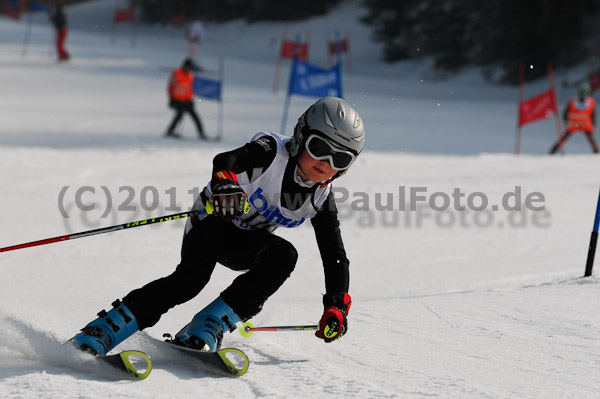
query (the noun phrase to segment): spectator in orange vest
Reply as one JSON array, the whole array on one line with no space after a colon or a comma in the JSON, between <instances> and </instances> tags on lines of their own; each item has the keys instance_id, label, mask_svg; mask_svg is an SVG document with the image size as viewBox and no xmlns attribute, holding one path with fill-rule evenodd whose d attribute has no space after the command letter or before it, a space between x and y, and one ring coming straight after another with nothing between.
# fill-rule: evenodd
<instances>
[{"instance_id":1,"label":"spectator in orange vest","mask_svg":"<svg viewBox=\"0 0 600 399\"><path fill-rule=\"evenodd\" d=\"M193 87L194 77L192 73L194 66L193 61L188 58L183 62L182 66L174 71L171 76L168 87L168 91L170 99L169 107L175 110L175 115L166 132L166 136L178 138L182 137L174 131L186 112L191 116L196 126L198 134L201 139L205 139L204 131L199 117L195 111L193 99L194 98Z\"/></svg>"},{"instance_id":2,"label":"spectator in orange vest","mask_svg":"<svg viewBox=\"0 0 600 399\"><path fill-rule=\"evenodd\" d=\"M61 1L56 6L53 13L50 15L50 19L54 26L56 31L56 44L58 59L58 61L66 61L70 59L70 54L66 50L64 46L68 32L66 15L65 15Z\"/></svg>"},{"instance_id":3,"label":"spectator in orange vest","mask_svg":"<svg viewBox=\"0 0 600 399\"><path fill-rule=\"evenodd\" d=\"M595 126L595 100L590 96L591 90L590 85L584 82L579 85L577 89L577 99L574 98L570 99L563 117L566 123L566 131L553 146L550 151L550 154L554 154L574 132L581 131L585 133L592 147L594 153L598 153L599 150L594 138L593 133Z\"/></svg>"}]
</instances>

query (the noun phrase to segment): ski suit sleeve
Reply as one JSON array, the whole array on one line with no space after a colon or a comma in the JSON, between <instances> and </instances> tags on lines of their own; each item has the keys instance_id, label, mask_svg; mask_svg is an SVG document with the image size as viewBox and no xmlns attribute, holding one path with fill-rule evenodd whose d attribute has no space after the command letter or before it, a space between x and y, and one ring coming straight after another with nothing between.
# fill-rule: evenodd
<instances>
[{"instance_id":1,"label":"ski suit sleeve","mask_svg":"<svg viewBox=\"0 0 600 399\"><path fill-rule=\"evenodd\" d=\"M330 192L325 202L317 212L317 215L311 219L319 249L323 263L325 278L326 296L331 297L342 295L348 292L349 286L349 260L347 259L337 216L337 209L334 198Z\"/></svg>"},{"instance_id":2,"label":"ski suit sleeve","mask_svg":"<svg viewBox=\"0 0 600 399\"><path fill-rule=\"evenodd\" d=\"M254 170L258 168L261 169L267 168L273 161L277 152L277 145L274 138L267 136L263 136L257 140L248 143L234 150L218 154L213 160L213 174L212 184L216 183L215 173L221 171L230 171L238 174L246 172L251 176Z\"/></svg>"}]
</instances>

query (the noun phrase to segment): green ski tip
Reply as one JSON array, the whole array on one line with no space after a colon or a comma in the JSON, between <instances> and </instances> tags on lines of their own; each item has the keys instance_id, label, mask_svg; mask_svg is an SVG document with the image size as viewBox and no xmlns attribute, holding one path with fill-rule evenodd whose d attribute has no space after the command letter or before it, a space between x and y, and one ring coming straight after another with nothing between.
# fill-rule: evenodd
<instances>
[{"instance_id":1,"label":"green ski tip","mask_svg":"<svg viewBox=\"0 0 600 399\"><path fill-rule=\"evenodd\" d=\"M135 378L143 380L149 375L152 369L152 364L150 358L145 353L138 351L130 350L119 353L123 365L128 373Z\"/></svg>"}]
</instances>

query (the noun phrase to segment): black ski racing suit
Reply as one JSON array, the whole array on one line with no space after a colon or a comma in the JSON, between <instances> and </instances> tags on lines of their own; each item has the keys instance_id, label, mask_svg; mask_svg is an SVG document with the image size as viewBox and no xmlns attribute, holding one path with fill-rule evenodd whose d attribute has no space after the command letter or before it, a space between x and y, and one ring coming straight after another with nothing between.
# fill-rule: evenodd
<instances>
[{"instance_id":1,"label":"black ski racing suit","mask_svg":"<svg viewBox=\"0 0 600 399\"><path fill-rule=\"evenodd\" d=\"M231 285L221 293L221 298L245 321L258 313L267 299L276 292L293 271L297 260L297 252L292 244L280 237L269 232L258 230L243 230L213 215L200 220L193 218L193 226L184 237L181 252L181 261L174 272L129 293L123 300L134 315L141 330L157 323L161 316L174 306L189 301L197 295L208 282L217 262L233 270L246 271L235 279ZM342 241L334 198L331 192L324 204L318 209L315 217L311 219L324 267L326 293L323 302L328 305L340 303L349 286L349 264ZM271 145L262 145L254 141L234 150L217 155L213 161L213 174L224 169L238 174L267 168L275 158L276 146L273 137L267 137ZM310 201L314 188L304 187L294 181L296 159L290 159L283 176L282 189L282 205L289 209L294 206L300 207L304 201ZM297 198L304 199L299 204ZM293 198L297 200L285 201Z\"/></svg>"}]
</instances>

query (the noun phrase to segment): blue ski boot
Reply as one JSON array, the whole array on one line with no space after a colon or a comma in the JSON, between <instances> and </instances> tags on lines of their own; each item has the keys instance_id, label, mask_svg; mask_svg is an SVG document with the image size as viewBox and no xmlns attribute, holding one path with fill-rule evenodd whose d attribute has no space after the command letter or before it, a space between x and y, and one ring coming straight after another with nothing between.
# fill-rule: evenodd
<instances>
[{"instance_id":1,"label":"blue ski boot","mask_svg":"<svg viewBox=\"0 0 600 399\"><path fill-rule=\"evenodd\" d=\"M176 335L173 343L199 350L213 352L220 349L224 332L236 330L235 324L241 321L240 318L226 302L220 296L201 311L194 316L193 320L180 331Z\"/></svg>"},{"instance_id":2,"label":"blue ski boot","mask_svg":"<svg viewBox=\"0 0 600 399\"><path fill-rule=\"evenodd\" d=\"M108 313L104 310L98 313L98 318L90 323L85 327L74 337L70 340L78 349L89 352L94 355L103 356L107 354L110 350L122 342L127 338L139 330L137 321L125 304L118 300L112 303L113 308Z\"/></svg>"}]
</instances>

